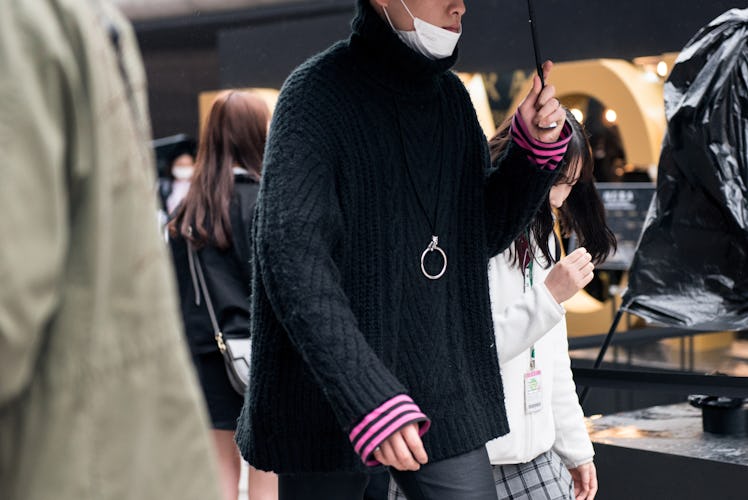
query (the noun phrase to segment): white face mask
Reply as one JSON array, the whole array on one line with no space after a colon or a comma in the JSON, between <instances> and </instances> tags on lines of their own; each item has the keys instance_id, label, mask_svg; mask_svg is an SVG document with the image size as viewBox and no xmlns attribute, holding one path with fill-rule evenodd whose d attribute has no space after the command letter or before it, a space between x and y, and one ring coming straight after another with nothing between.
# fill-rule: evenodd
<instances>
[{"instance_id":1,"label":"white face mask","mask_svg":"<svg viewBox=\"0 0 748 500\"><path fill-rule=\"evenodd\" d=\"M188 180L193 176L194 166L176 166L172 168L172 174L175 179L180 180Z\"/></svg>"},{"instance_id":2,"label":"white face mask","mask_svg":"<svg viewBox=\"0 0 748 500\"><path fill-rule=\"evenodd\" d=\"M430 59L441 59L449 57L453 54L461 34L450 31L434 25L414 16L413 15L403 0L401 2L413 20L415 31L405 31L396 29L393 24L385 7L384 11L385 15L392 29L406 45L415 51Z\"/></svg>"}]
</instances>

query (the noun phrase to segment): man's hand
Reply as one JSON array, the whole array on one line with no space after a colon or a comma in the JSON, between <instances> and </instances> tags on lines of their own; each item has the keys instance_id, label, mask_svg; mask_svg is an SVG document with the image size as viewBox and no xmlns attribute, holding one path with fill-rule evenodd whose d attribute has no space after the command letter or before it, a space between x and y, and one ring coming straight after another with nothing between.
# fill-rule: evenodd
<instances>
[{"instance_id":1,"label":"man's hand","mask_svg":"<svg viewBox=\"0 0 748 500\"><path fill-rule=\"evenodd\" d=\"M406 470L415 471L420 469L420 465L428 463L428 457L419 434L419 427L417 423L411 423L393 434L380 445L374 452L374 458L384 465L391 466L398 470Z\"/></svg>"},{"instance_id":2,"label":"man's hand","mask_svg":"<svg viewBox=\"0 0 748 500\"><path fill-rule=\"evenodd\" d=\"M518 111L529 132L536 140L547 143L552 143L558 141L566 119L566 113L555 96L555 86L547 85L543 89L539 76L534 74L532 88L526 97L519 106ZM550 73L553 66L552 61L546 61L543 65L543 71L547 81L547 77Z\"/></svg>"},{"instance_id":3,"label":"man's hand","mask_svg":"<svg viewBox=\"0 0 748 500\"><path fill-rule=\"evenodd\" d=\"M593 462L590 462L569 470L570 473L574 482L574 488L575 500L594 500L598 487L596 472L596 469Z\"/></svg>"},{"instance_id":4,"label":"man's hand","mask_svg":"<svg viewBox=\"0 0 748 500\"><path fill-rule=\"evenodd\" d=\"M591 281L594 275L594 266L591 261L591 256L583 247L579 248L556 263L546 278L544 283L555 300L560 304L570 298Z\"/></svg>"}]
</instances>

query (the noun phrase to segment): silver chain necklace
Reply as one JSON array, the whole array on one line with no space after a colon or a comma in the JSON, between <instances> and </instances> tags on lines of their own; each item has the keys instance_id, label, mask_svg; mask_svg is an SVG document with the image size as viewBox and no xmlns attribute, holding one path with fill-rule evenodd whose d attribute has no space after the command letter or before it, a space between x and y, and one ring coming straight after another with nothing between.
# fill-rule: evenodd
<instances>
[{"instance_id":1,"label":"silver chain necklace","mask_svg":"<svg viewBox=\"0 0 748 500\"><path fill-rule=\"evenodd\" d=\"M403 135L403 130L399 113L396 106L396 112L398 121L398 125L407 174L416 197L417 202L429 224L432 233L431 240L421 255L420 262L421 270L425 277L431 280L438 280L444 275L447 269L447 257L445 252L439 245L439 239L436 230L442 186L442 177L444 162L443 157L440 162L439 174L437 186L437 194L433 217L430 217L414 181L414 177L411 171L409 163ZM433 252L437 252L441 255L443 262L441 270L436 274L431 274L426 270L425 261L427 256ZM440 101L440 109L439 118L444 114L441 113L442 105ZM442 136L445 135L442 128Z\"/></svg>"}]
</instances>

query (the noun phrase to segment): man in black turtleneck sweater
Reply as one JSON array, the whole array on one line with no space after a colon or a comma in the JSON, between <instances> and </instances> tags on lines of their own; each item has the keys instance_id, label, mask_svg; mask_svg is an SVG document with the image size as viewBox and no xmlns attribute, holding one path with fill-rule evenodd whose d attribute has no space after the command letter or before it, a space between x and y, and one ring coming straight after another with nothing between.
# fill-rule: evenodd
<instances>
[{"instance_id":1,"label":"man in black turtleneck sweater","mask_svg":"<svg viewBox=\"0 0 748 500\"><path fill-rule=\"evenodd\" d=\"M465 88L450 70L457 58L456 44L465 7L463 0L359 0L351 37L304 63L285 82L273 119L266 150L263 181L255 214L252 313L253 356L252 381L239 423L237 441L244 457L255 467L280 473L281 498L359 499L369 471L387 464L408 498L496 498L484 443L508 432L491 320L486 268L488 258L503 250L523 229L554 181L554 169L566 149L568 130L552 86L541 91L539 79L513 119L513 142L497 165L490 165L486 141Z\"/></svg>"}]
</instances>

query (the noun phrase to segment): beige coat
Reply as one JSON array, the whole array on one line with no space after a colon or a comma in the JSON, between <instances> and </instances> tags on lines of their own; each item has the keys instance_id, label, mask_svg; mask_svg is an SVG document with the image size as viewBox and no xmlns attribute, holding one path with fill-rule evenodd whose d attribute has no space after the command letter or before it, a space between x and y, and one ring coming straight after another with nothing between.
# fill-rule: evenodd
<instances>
[{"instance_id":1,"label":"beige coat","mask_svg":"<svg viewBox=\"0 0 748 500\"><path fill-rule=\"evenodd\" d=\"M0 0L0 275L0 496L3 500L206 499L219 498L206 416L180 331L172 272L157 228L152 156L149 150L144 74L130 26L115 12L97 0ZM117 26L121 54L114 49L105 26Z\"/></svg>"}]
</instances>

